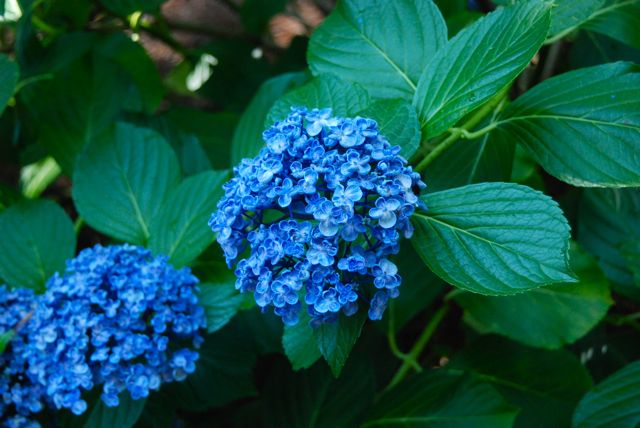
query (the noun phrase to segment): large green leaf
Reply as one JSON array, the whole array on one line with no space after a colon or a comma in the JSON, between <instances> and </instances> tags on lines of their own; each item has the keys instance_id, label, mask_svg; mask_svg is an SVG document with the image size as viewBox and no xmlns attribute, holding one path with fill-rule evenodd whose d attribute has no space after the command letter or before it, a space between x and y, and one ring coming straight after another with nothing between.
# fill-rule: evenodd
<instances>
[{"instance_id":1,"label":"large green leaf","mask_svg":"<svg viewBox=\"0 0 640 428\"><path fill-rule=\"evenodd\" d=\"M476 378L459 372L441 369L427 372L416 376L398 385L381 396L363 427L382 426L386 427L403 426L425 426L437 428L490 428L511 427L517 414L517 409L507 403L501 395L491 385Z\"/></svg>"},{"instance_id":2,"label":"large green leaf","mask_svg":"<svg viewBox=\"0 0 640 428\"><path fill-rule=\"evenodd\" d=\"M395 99L393 100L380 100L373 103L364 110L359 113L359 116L371 118L377 121L381 134L385 136L392 145L397 145L401 147L400 155L408 159L413 155L418 148L420 143L421 134L419 122L414 107L402 99Z\"/></svg>"},{"instance_id":3,"label":"large green leaf","mask_svg":"<svg viewBox=\"0 0 640 428\"><path fill-rule=\"evenodd\" d=\"M434 193L421 197L427 206L426 212L417 212L413 217L416 230L412 243L426 264L444 280L458 287L478 293L490 295L509 295L558 282L575 282L568 265L569 227L561 211L552 199L525 186L508 183L483 183Z\"/></svg>"},{"instance_id":4,"label":"large green leaf","mask_svg":"<svg viewBox=\"0 0 640 428\"><path fill-rule=\"evenodd\" d=\"M267 115L275 102L280 97L291 88L301 84L307 77L305 73L299 72L295 73L289 73L278 76L264 82L242 115L233 135L231 150L231 161L233 165L236 165L244 158L257 156L260 150L264 145L262 138L262 133L264 129Z\"/></svg>"},{"instance_id":5,"label":"large green leaf","mask_svg":"<svg viewBox=\"0 0 640 428\"><path fill-rule=\"evenodd\" d=\"M640 90L640 69L632 64L619 62L573 71L544 81L517 99L497 120L497 137L516 141L523 145L547 171L559 179L576 186L597 186L620 187L640 185L640 159L637 155L640 151L640 98L636 95Z\"/></svg>"},{"instance_id":6,"label":"large green leaf","mask_svg":"<svg viewBox=\"0 0 640 428\"><path fill-rule=\"evenodd\" d=\"M298 323L292 326L285 326L282 338L282 343L284 351L290 362L294 370L298 370L312 366L321 356L314 333L313 329L309 324L310 318L306 310L302 310L300 314L300 318Z\"/></svg>"},{"instance_id":7,"label":"large green leaf","mask_svg":"<svg viewBox=\"0 0 640 428\"><path fill-rule=\"evenodd\" d=\"M17 288L29 288L39 291L43 291L47 280L56 272L64 269L66 260L74 256L76 244L76 239L72 223L68 216L58 205L48 200L34 200L20 202L11 206L0 214L0 277L12 287Z\"/></svg>"},{"instance_id":8,"label":"large green leaf","mask_svg":"<svg viewBox=\"0 0 640 428\"><path fill-rule=\"evenodd\" d=\"M572 428L636 428L640 423L640 387L640 360L626 366L597 385L582 398L575 411Z\"/></svg>"},{"instance_id":9,"label":"large green leaf","mask_svg":"<svg viewBox=\"0 0 640 428\"><path fill-rule=\"evenodd\" d=\"M338 377L342 370L352 349L360 335L363 326L366 319L366 311L360 311L349 317L339 314L338 321L331 323L324 323L314 329L314 334L316 338L318 347L322 355L329 365L334 376Z\"/></svg>"},{"instance_id":10,"label":"large green leaf","mask_svg":"<svg viewBox=\"0 0 640 428\"><path fill-rule=\"evenodd\" d=\"M600 9L604 4L606 0L555 0L551 15L551 22L549 32L550 37L557 36L562 33L576 28L586 21L592 14Z\"/></svg>"},{"instance_id":11,"label":"large green leaf","mask_svg":"<svg viewBox=\"0 0 640 428\"><path fill-rule=\"evenodd\" d=\"M613 302L610 295L608 281L593 258L574 246L570 253L571 268L577 275L580 282L567 284L558 284L532 290L518 295L496 297L465 293L456 296L456 300L465 310L465 320L480 332L493 332L501 334L528 345L547 348L557 348L576 341L590 331L606 314Z\"/></svg>"},{"instance_id":12,"label":"large green leaf","mask_svg":"<svg viewBox=\"0 0 640 428\"><path fill-rule=\"evenodd\" d=\"M588 20L583 27L584 28L595 31L638 49L640 49L640 31L638 31L640 24L640 0L609 0L604 8L601 9Z\"/></svg>"},{"instance_id":13,"label":"large green leaf","mask_svg":"<svg viewBox=\"0 0 640 428\"><path fill-rule=\"evenodd\" d=\"M522 409L513 426L517 428L533 428L537 427L554 428L564 428L569 426L574 407L581 397L591 386L591 380L587 370L573 354L563 350L553 351L529 348L497 336L483 336L452 359L449 367L471 371L485 381L494 385L510 403Z\"/></svg>"},{"instance_id":14,"label":"large green leaf","mask_svg":"<svg viewBox=\"0 0 640 428\"><path fill-rule=\"evenodd\" d=\"M420 78L413 102L418 110L424 134L428 137L433 137L442 133L471 111L488 100L513 80L527 65L545 39L549 26L549 11L552 3L534 0L499 9L464 29L459 33L442 49L437 52L433 59L429 62Z\"/></svg>"},{"instance_id":15,"label":"large green leaf","mask_svg":"<svg viewBox=\"0 0 640 428\"><path fill-rule=\"evenodd\" d=\"M0 115L1 115L8 101L13 95L18 80L19 72L17 64L4 54L0 54Z\"/></svg>"},{"instance_id":16,"label":"large green leaf","mask_svg":"<svg viewBox=\"0 0 640 428\"><path fill-rule=\"evenodd\" d=\"M583 192L579 213L578 230L578 240L584 248L596 256L603 271L613 284L624 291L640 296L640 291L634 285L633 274L624 256L621 252L626 242L640 239L640 223L638 219L640 215L640 191L636 189L588 189Z\"/></svg>"},{"instance_id":17,"label":"large green leaf","mask_svg":"<svg viewBox=\"0 0 640 428\"><path fill-rule=\"evenodd\" d=\"M157 254L163 254L169 256L171 262L178 267L185 265L194 259L209 245L213 242L214 236L207 224L212 212L216 209L217 202L223 193L222 185L228 177L228 173L224 171L208 171L187 178L166 197L166 203L161 206L157 215L152 218L149 231L150 236L148 247Z\"/></svg>"},{"instance_id":18,"label":"large green leaf","mask_svg":"<svg viewBox=\"0 0 640 428\"><path fill-rule=\"evenodd\" d=\"M347 0L340 2L319 28L315 30L311 38L307 55L310 68L314 74L332 73L346 80L356 82L366 87L372 96L382 98L404 97L414 95L421 74L426 65L436 52L447 43L447 29L441 14L432 1L398 0L394 1L380 0Z\"/></svg>"},{"instance_id":19,"label":"large green leaf","mask_svg":"<svg viewBox=\"0 0 640 428\"><path fill-rule=\"evenodd\" d=\"M335 116L353 116L365 108L369 102L368 92L359 85L346 82L333 75L321 75L313 79L308 83L288 93L274 104L267 117L266 126L272 125L275 121L284 119L291 111L291 107L324 108L331 107Z\"/></svg>"},{"instance_id":20,"label":"large green leaf","mask_svg":"<svg viewBox=\"0 0 640 428\"><path fill-rule=\"evenodd\" d=\"M91 143L79 157L76 171L74 177L73 198L80 215L95 229L112 237L136 244L146 245L150 237L151 222L163 206L168 194L178 185L180 173L177 159L172 149L160 135L150 130L119 122L109 133Z\"/></svg>"},{"instance_id":21,"label":"large green leaf","mask_svg":"<svg viewBox=\"0 0 640 428\"><path fill-rule=\"evenodd\" d=\"M146 400L133 400L127 392L120 394L120 402L118 406L114 407L108 407L100 400L96 403L83 426L85 428L128 428L133 427L142 414Z\"/></svg>"}]
</instances>

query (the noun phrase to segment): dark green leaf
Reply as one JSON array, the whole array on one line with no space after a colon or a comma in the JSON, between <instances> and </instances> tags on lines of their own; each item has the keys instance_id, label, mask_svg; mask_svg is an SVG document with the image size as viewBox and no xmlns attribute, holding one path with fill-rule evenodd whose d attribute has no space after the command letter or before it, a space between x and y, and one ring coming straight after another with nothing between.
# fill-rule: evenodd
<instances>
[{"instance_id":1,"label":"dark green leaf","mask_svg":"<svg viewBox=\"0 0 640 428\"><path fill-rule=\"evenodd\" d=\"M425 426L437 428L490 428L511 427L517 414L517 409L508 404L492 386L473 377L462 373L440 369L417 375L398 385L380 397L364 427L383 426L387 427L402 426Z\"/></svg>"},{"instance_id":2,"label":"dark green leaf","mask_svg":"<svg viewBox=\"0 0 640 428\"><path fill-rule=\"evenodd\" d=\"M266 125L268 126L286 117L291 111L291 107L324 108L332 108L335 116L353 116L365 108L369 102L368 94L361 86L343 81L332 75L321 75L313 79L308 83L290 92L275 102L268 115Z\"/></svg>"},{"instance_id":3,"label":"dark green leaf","mask_svg":"<svg viewBox=\"0 0 640 428\"><path fill-rule=\"evenodd\" d=\"M526 347L497 336L484 336L453 358L449 367L471 371L478 375L481 379L494 385L511 404L522 408L513 427L519 428L552 427L563 428L569 426L573 410L580 397L591 387L591 380L587 370L574 355L562 350L555 351L543 350Z\"/></svg>"},{"instance_id":4,"label":"dark green leaf","mask_svg":"<svg viewBox=\"0 0 640 428\"><path fill-rule=\"evenodd\" d=\"M640 49L640 31L637 30L640 26L640 1L636 0L610 0L606 6L588 20L584 26L584 28L595 31L604 35L615 39L630 46Z\"/></svg>"},{"instance_id":5,"label":"dark green leaf","mask_svg":"<svg viewBox=\"0 0 640 428\"><path fill-rule=\"evenodd\" d=\"M249 31L255 34L262 34L273 15L283 11L288 1L286 0L245 0L240 8L240 12L244 26Z\"/></svg>"},{"instance_id":6,"label":"dark green leaf","mask_svg":"<svg viewBox=\"0 0 640 428\"><path fill-rule=\"evenodd\" d=\"M338 379L333 378L325 365L317 364L309 369L293 373L284 360L277 360L275 365L269 368L265 384L261 391L261 398L256 411L244 411L245 426L249 427L280 428L284 427L317 428L353 427L359 426L371 405L374 391L374 376L370 362L361 360L348 364L343 375Z\"/></svg>"},{"instance_id":7,"label":"dark green leaf","mask_svg":"<svg viewBox=\"0 0 640 428\"><path fill-rule=\"evenodd\" d=\"M197 257L214 239L214 235L207 223L219 200L223 193L222 185L228 177L228 173L224 171L208 171L187 178L177 187L171 191L156 216L152 217L149 229L150 237L148 247L157 254L163 254L169 256L171 262L177 267L187 264Z\"/></svg>"},{"instance_id":8,"label":"dark green leaf","mask_svg":"<svg viewBox=\"0 0 640 428\"><path fill-rule=\"evenodd\" d=\"M78 159L77 169L74 176L73 198L80 215L95 229L112 237L135 244L145 245L150 238L151 222L163 206L168 194L178 185L180 173L176 156L166 141L158 134L150 130L123 123L119 123L111 132L90 144Z\"/></svg>"},{"instance_id":9,"label":"dark green leaf","mask_svg":"<svg viewBox=\"0 0 640 428\"><path fill-rule=\"evenodd\" d=\"M621 251L625 242L640 239L640 224L637 220L640 216L640 192L636 189L587 189L583 193L579 214L578 229L578 240L584 248L596 256L605 274L620 291L640 297L640 291L634 285L633 274Z\"/></svg>"},{"instance_id":10,"label":"dark green leaf","mask_svg":"<svg viewBox=\"0 0 640 428\"><path fill-rule=\"evenodd\" d=\"M285 326L282 341L284 351L288 358L294 370L298 370L312 366L321 356L314 333L313 329L309 324L310 318L306 310L302 310L300 314L300 318L298 323L292 326Z\"/></svg>"},{"instance_id":11,"label":"dark green leaf","mask_svg":"<svg viewBox=\"0 0 640 428\"><path fill-rule=\"evenodd\" d=\"M509 295L558 282L575 282L568 265L569 227L561 211L552 199L525 186L507 183L483 183L434 193L421 197L427 206L427 211L413 214L416 234L412 241L417 251L431 270L448 282L463 289L487 295Z\"/></svg>"},{"instance_id":12,"label":"dark green leaf","mask_svg":"<svg viewBox=\"0 0 640 428\"><path fill-rule=\"evenodd\" d=\"M132 428L142 413L145 405L145 400L133 400L127 392L119 395L120 401L119 406L113 407L107 407L100 399L90 413L86 422L83 428Z\"/></svg>"},{"instance_id":13,"label":"dark green leaf","mask_svg":"<svg viewBox=\"0 0 640 428\"><path fill-rule=\"evenodd\" d=\"M546 170L559 179L576 186L597 187L606 186L613 187L640 186L640 131L640 97L636 96L640 89L640 72L637 66L621 62L572 71L544 81L520 97L498 118L496 137L520 142Z\"/></svg>"},{"instance_id":14,"label":"dark green leaf","mask_svg":"<svg viewBox=\"0 0 640 428\"><path fill-rule=\"evenodd\" d=\"M449 148L439 157L437 162L433 162L422 174L423 179L431 191L444 190L469 184L491 181L510 181L511 174L514 161L515 143L506 139L495 139L490 132L477 140L472 141L461 139Z\"/></svg>"},{"instance_id":15,"label":"dark green leaf","mask_svg":"<svg viewBox=\"0 0 640 428\"><path fill-rule=\"evenodd\" d=\"M30 122L38 134L40 142L56 160L66 173L70 174L73 170L77 156L88 143L106 131L122 108L124 100L120 94L127 94L129 86L123 72L115 63L101 56L96 55L90 58L80 58L54 74L53 78L36 82L26 86L20 92L20 98L28 112Z\"/></svg>"},{"instance_id":16,"label":"dark green leaf","mask_svg":"<svg viewBox=\"0 0 640 428\"><path fill-rule=\"evenodd\" d=\"M549 12L551 3L543 1L530 1L500 9L479 20L459 33L429 62L420 78L413 103L418 109L424 135L428 137L435 137L453 125L461 118L486 101L511 82L527 65L545 39L549 25Z\"/></svg>"},{"instance_id":17,"label":"dark green leaf","mask_svg":"<svg viewBox=\"0 0 640 428\"><path fill-rule=\"evenodd\" d=\"M312 35L308 51L308 61L313 74L333 73L343 79L362 84L374 97L385 98L411 96L415 91L421 74L426 65L436 52L447 43L447 30L442 16L432 1L398 0L394 1L378 0L346 0L339 3L332 13Z\"/></svg>"},{"instance_id":18,"label":"dark green leaf","mask_svg":"<svg viewBox=\"0 0 640 428\"><path fill-rule=\"evenodd\" d=\"M34 200L19 202L0 213L0 276L13 288L30 288L39 292L44 290L46 281L56 272L64 269L66 260L74 256L76 244L75 235L72 222L64 211L58 205L48 200Z\"/></svg>"},{"instance_id":19,"label":"dark green leaf","mask_svg":"<svg viewBox=\"0 0 640 428\"><path fill-rule=\"evenodd\" d=\"M569 63L572 69L582 68L607 63L618 61L628 61L636 63L640 63L640 50L632 48L606 36L594 32L586 31L580 31L576 40L572 44L569 57Z\"/></svg>"},{"instance_id":20,"label":"dark green leaf","mask_svg":"<svg viewBox=\"0 0 640 428\"><path fill-rule=\"evenodd\" d=\"M363 326L366 319L366 311L359 311L354 315L349 317L339 314L338 322L322 324L314 329L314 334L316 338L318 347L322 355L329 365L334 376L338 377L342 370L352 349L360 335Z\"/></svg>"},{"instance_id":21,"label":"dark green leaf","mask_svg":"<svg viewBox=\"0 0 640 428\"><path fill-rule=\"evenodd\" d=\"M11 330L1 333L0 334L0 357L10 342L14 335L14 331L12 330Z\"/></svg>"},{"instance_id":22,"label":"dark green leaf","mask_svg":"<svg viewBox=\"0 0 640 428\"><path fill-rule=\"evenodd\" d=\"M19 72L17 64L4 54L0 54L0 115L1 115L8 101L13 95L18 80Z\"/></svg>"},{"instance_id":23,"label":"dark green leaf","mask_svg":"<svg viewBox=\"0 0 640 428\"><path fill-rule=\"evenodd\" d=\"M200 349L200 357L196 364L196 371L184 381L168 385L165 390L171 403L178 408L191 411L202 411L213 406L220 406L240 398L255 395L255 390L252 379L252 372L256 357L250 337L233 323L226 328L206 337L204 345Z\"/></svg>"},{"instance_id":24,"label":"dark green leaf","mask_svg":"<svg viewBox=\"0 0 640 428\"><path fill-rule=\"evenodd\" d=\"M640 422L640 387L640 360L626 366L597 385L582 398L575 411L572 428L636 428Z\"/></svg>"},{"instance_id":25,"label":"dark green leaf","mask_svg":"<svg viewBox=\"0 0 640 428\"><path fill-rule=\"evenodd\" d=\"M469 293L458 294L455 299L465 310L465 320L471 325L481 332L493 332L501 334L528 345L547 348L557 348L574 342L589 332L606 314L613 302L610 295L608 281L592 257L573 246L570 255L571 268L577 275L580 282L568 284L558 284L536 289L513 296L492 297Z\"/></svg>"},{"instance_id":26,"label":"dark green leaf","mask_svg":"<svg viewBox=\"0 0 640 428\"><path fill-rule=\"evenodd\" d=\"M392 145L399 145L401 148L400 155L408 159L413 155L419 146L421 134L419 122L414 108L408 103L400 99L393 100L380 100L373 103L357 115L374 119L377 121L381 134L385 136Z\"/></svg>"},{"instance_id":27,"label":"dark green leaf","mask_svg":"<svg viewBox=\"0 0 640 428\"><path fill-rule=\"evenodd\" d=\"M288 73L273 78L264 82L242 115L233 135L231 151L231 161L233 165L238 164L244 158L257 156L261 147L263 147L262 133L264 130L267 115L274 104L281 96L291 88L301 84L306 78L306 73Z\"/></svg>"},{"instance_id":28,"label":"dark green leaf","mask_svg":"<svg viewBox=\"0 0 640 428\"><path fill-rule=\"evenodd\" d=\"M204 307L207 319L207 329L210 334L222 328L233 318L240 308L244 300L243 296L234 288L235 280L235 276L230 272L226 272L221 275L219 282L211 283L211 282L200 284L200 291L199 298L200 304Z\"/></svg>"},{"instance_id":29,"label":"dark green leaf","mask_svg":"<svg viewBox=\"0 0 640 428\"><path fill-rule=\"evenodd\" d=\"M133 90L139 94L135 97L140 99L140 109L148 113L153 113L159 106L164 96L164 87L159 73L155 65L143 47L122 33L116 33L111 36L100 41L96 46L96 50L106 57L118 64L129 76L134 84ZM145 4L151 3L149 0L140 1Z\"/></svg>"},{"instance_id":30,"label":"dark green leaf","mask_svg":"<svg viewBox=\"0 0 640 428\"><path fill-rule=\"evenodd\" d=\"M627 265L633 274L635 285L640 287L640 238L635 240L631 240L622 245L622 254L626 261L627 261Z\"/></svg>"},{"instance_id":31,"label":"dark green leaf","mask_svg":"<svg viewBox=\"0 0 640 428\"><path fill-rule=\"evenodd\" d=\"M604 6L605 0L554 0L554 7L551 12L551 23L549 31L549 37L557 36L563 32L570 31L576 28L586 21L592 14Z\"/></svg>"}]
</instances>

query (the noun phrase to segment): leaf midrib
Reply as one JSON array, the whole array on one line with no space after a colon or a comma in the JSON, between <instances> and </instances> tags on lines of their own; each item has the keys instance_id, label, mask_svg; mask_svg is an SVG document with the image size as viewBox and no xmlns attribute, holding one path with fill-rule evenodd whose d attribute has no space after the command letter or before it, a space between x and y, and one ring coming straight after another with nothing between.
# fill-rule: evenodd
<instances>
[{"instance_id":1,"label":"leaf midrib","mask_svg":"<svg viewBox=\"0 0 640 428\"><path fill-rule=\"evenodd\" d=\"M417 86L401 68L372 40L366 36L363 32L359 31L358 27L342 13L340 15L345 22L349 24L358 35L377 52L378 52L383 59L394 69L411 88L412 92L416 93Z\"/></svg>"},{"instance_id":2,"label":"leaf midrib","mask_svg":"<svg viewBox=\"0 0 640 428\"><path fill-rule=\"evenodd\" d=\"M593 124L598 125L616 127L640 131L640 126L634 125L629 125L613 122L608 122L600 120L580 118L581 117L572 116L549 114L543 114L541 115L533 115L515 116L495 122L496 127L512 122L522 120L526 121L528 120L533 121L539 119L551 119L571 121Z\"/></svg>"},{"instance_id":3,"label":"leaf midrib","mask_svg":"<svg viewBox=\"0 0 640 428\"><path fill-rule=\"evenodd\" d=\"M489 240L479 235L474 234L468 231L458 227L452 224L439 220L434 217L427 216L423 214L418 213L414 214L417 216L433 222L438 223L453 230L469 236L476 239L484 242L492 246L496 246L503 249L508 252L532 261L541 266L547 266L555 271L559 270L555 267L547 265L532 257L525 253L521 253L514 250L497 242Z\"/></svg>"}]
</instances>

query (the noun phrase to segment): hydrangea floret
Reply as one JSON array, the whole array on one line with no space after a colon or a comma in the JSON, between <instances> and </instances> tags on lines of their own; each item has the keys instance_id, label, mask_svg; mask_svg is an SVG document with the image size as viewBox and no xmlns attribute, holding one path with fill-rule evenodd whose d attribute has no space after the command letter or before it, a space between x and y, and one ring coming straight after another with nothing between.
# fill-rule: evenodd
<instances>
[{"instance_id":1,"label":"hydrangea floret","mask_svg":"<svg viewBox=\"0 0 640 428\"><path fill-rule=\"evenodd\" d=\"M22 289L10 290L6 285L0 285L0 334L12 334L11 339L4 351L0 356L0 419L2 426L10 428L35 428L40 427L39 423L32 419L33 414L42 410L42 387L36 383L31 382L26 375L26 361L24 357L25 339L25 326L32 315L35 304L35 293L29 289Z\"/></svg>"},{"instance_id":2,"label":"hydrangea floret","mask_svg":"<svg viewBox=\"0 0 640 428\"><path fill-rule=\"evenodd\" d=\"M400 146L392 146L380 132L374 120L362 117L348 118L334 117L331 109L293 108L289 115L266 130L262 135L266 145L254 159L244 159L234 170L234 177L224 185L225 192L209 222L224 252L228 265L235 268L237 290L253 293L257 304L264 309L270 306L289 325L298 323L300 309L305 305L314 324L334 321L340 311L349 316L357 312L359 303L368 303L368 317L373 320L380 319L390 298L398 297L401 280L397 267L389 258L398 252L401 235L408 239L414 231L409 218L421 204L418 195L425 185L400 154Z\"/></svg>"},{"instance_id":3,"label":"hydrangea floret","mask_svg":"<svg viewBox=\"0 0 640 428\"><path fill-rule=\"evenodd\" d=\"M134 400L146 397L151 390L157 390L162 383L182 380L195 370L195 363L199 355L196 350L203 341L201 334L206 325L204 310L198 303L198 281L188 268L174 269L165 256L153 256L149 250L127 244L120 246L97 246L85 250L68 262L64 273L55 275L48 281L46 293L40 297L29 325L29 338L24 354L28 364L28 375L45 389L46 398L56 408L67 408L76 414L82 414L88 406L82 397L83 391L100 385L102 391L101 398L107 406L119 405L119 394L126 390Z\"/></svg>"}]
</instances>

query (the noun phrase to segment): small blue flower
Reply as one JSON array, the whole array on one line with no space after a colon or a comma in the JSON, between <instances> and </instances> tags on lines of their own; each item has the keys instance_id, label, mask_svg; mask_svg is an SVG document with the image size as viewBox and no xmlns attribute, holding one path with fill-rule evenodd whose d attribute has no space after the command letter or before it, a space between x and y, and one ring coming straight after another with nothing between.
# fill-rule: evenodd
<instances>
[{"instance_id":1,"label":"small blue flower","mask_svg":"<svg viewBox=\"0 0 640 428\"><path fill-rule=\"evenodd\" d=\"M243 160L234 170L234 177L224 186L225 194L209 222L225 255L227 263L237 275L236 288L242 292L251 292L260 308L270 307L288 324L296 323L305 304L313 326L336 320L339 312L351 317L358 309L359 302L370 301L369 312L370 319L380 319L389 299L397 296L401 279L389 257L398 253L400 236L409 236L414 231L409 219L421 202L418 192L425 187L420 178L399 154L400 148L392 145L379 132L376 122L367 118L334 118L330 109L294 108L285 119L268 128L263 134L266 145L255 158ZM162 330L164 320L154 322Z\"/></svg>"}]
</instances>

